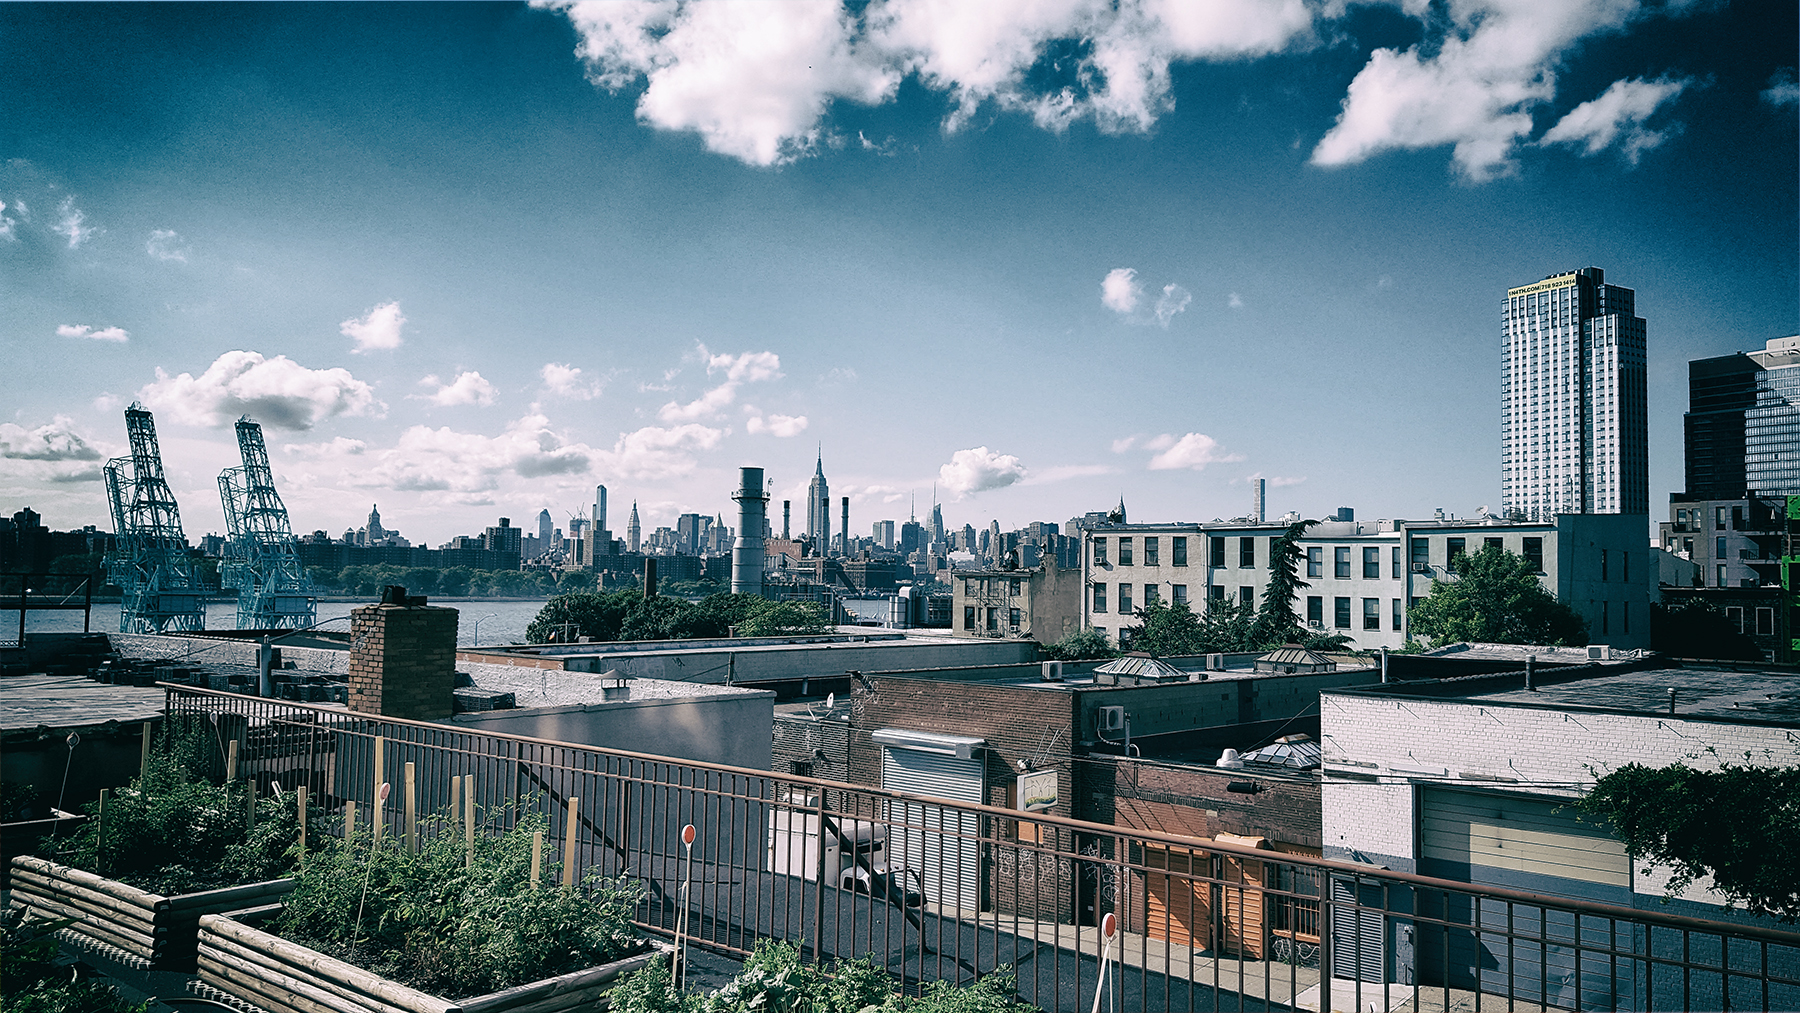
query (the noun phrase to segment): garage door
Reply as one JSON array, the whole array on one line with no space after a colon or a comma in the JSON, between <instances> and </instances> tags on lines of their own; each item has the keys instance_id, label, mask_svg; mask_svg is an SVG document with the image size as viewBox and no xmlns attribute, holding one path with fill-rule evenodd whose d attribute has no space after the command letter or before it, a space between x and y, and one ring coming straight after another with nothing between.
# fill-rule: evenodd
<instances>
[{"instance_id":1,"label":"garage door","mask_svg":"<svg viewBox=\"0 0 1800 1013\"><path fill-rule=\"evenodd\" d=\"M1579 821L1570 802L1426 787L1420 797L1420 872L1430 875L1566 897L1629 903L1631 863L1623 845L1603 826ZM1442 969L1454 983L1479 983L1482 991L1513 996L1520 1000L1581 1009L1636 1008L1632 961L1611 959L1599 950L1608 943L1606 920L1584 919L1581 924L1568 912L1485 900L1478 907L1463 899L1447 914L1452 921L1473 925L1478 931L1432 940L1419 948L1421 964L1435 963L1439 947L1449 965Z\"/></svg>"},{"instance_id":2,"label":"garage door","mask_svg":"<svg viewBox=\"0 0 1800 1013\"><path fill-rule=\"evenodd\" d=\"M920 875L928 901L947 908L979 910L981 875L978 815L913 803L897 803L892 814L891 833L896 842L893 858ZM883 747L882 786L888 790L971 803L982 803L984 762L980 753L967 760L943 753L895 747Z\"/></svg>"}]
</instances>

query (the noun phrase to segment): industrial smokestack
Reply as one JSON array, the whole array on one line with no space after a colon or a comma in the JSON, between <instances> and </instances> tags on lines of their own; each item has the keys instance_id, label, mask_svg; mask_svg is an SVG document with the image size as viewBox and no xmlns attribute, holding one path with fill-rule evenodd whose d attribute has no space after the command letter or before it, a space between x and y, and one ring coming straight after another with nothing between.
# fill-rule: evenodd
<instances>
[{"instance_id":1,"label":"industrial smokestack","mask_svg":"<svg viewBox=\"0 0 1800 1013\"><path fill-rule=\"evenodd\" d=\"M849 532L850 498L846 496L841 498L841 516L840 537L842 541L841 548L842 554L847 558L850 554Z\"/></svg>"},{"instance_id":2,"label":"industrial smokestack","mask_svg":"<svg viewBox=\"0 0 1800 1013\"><path fill-rule=\"evenodd\" d=\"M644 599L650 599L657 596L657 562L655 557L645 557L644 562Z\"/></svg>"},{"instance_id":3,"label":"industrial smokestack","mask_svg":"<svg viewBox=\"0 0 1800 1013\"><path fill-rule=\"evenodd\" d=\"M791 500L783 500L783 517L782 540L791 540Z\"/></svg>"},{"instance_id":4,"label":"industrial smokestack","mask_svg":"<svg viewBox=\"0 0 1800 1013\"><path fill-rule=\"evenodd\" d=\"M731 588L732 593L761 595L765 550L763 534L766 528L766 506L769 498L764 485L763 468L743 467L740 471L740 486L731 496L740 505L738 535L734 545ZM784 538L786 534L788 501L784 501Z\"/></svg>"}]
</instances>

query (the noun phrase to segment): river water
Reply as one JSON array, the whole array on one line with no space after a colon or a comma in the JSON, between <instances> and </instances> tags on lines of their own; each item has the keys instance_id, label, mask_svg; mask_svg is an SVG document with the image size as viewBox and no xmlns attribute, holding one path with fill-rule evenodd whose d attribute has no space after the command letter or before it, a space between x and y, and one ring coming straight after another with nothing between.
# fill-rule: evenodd
<instances>
[{"instance_id":1,"label":"river water","mask_svg":"<svg viewBox=\"0 0 1800 1013\"><path fill-rule=\"evenodd\" d=\"M548 599L433 598L429 603L459 609L459 647L477 644L492 644L523 643L527 627ZM78 632L82 631L83 615L79 610L62 611L28 611L26 632ZM348 631L350 611L371 602L356 600L322 600L317 603L317 620L324 630ZM229 630L236 627L236 602L212 602L207 604L206 629ZM119 627L120 606L115 603L105 604L95 603L90 627L93 632L117 632ZM0 610L0 629L8 638L17 632L18 609Z\"/></svg>"}]
</instances>

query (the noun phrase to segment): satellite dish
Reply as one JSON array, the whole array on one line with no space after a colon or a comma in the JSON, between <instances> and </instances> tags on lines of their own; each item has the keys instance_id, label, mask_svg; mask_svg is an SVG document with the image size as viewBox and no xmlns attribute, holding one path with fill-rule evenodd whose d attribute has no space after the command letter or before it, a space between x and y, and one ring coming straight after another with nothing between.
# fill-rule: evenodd
<instances>
[{"instance_id":1,"label":"satellite dish","mask_svg":"<svg viewBox=\"0 0 1800 1013\"><path fill-rule=\"evenodd\" d=\"M825 704L828 716L831 713L835 706L835 692L828 694Z\"/></svg>"}]
</instances>

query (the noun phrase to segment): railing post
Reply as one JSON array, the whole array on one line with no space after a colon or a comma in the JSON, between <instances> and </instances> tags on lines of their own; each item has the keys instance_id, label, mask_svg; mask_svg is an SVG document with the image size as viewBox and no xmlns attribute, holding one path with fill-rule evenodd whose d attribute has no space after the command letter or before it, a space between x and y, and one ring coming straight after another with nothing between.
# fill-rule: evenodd
<instances>
[{"instance_id":1,"label":"railing post","mask_svg":"<svg viewBox=\"0 0 1800 1013\"><path fill-rule=\"evenodd\" d=\"M1318 932L1320 940L1319 953L1320 986L1319 1011L1333 1010L1331 995L1332 967L1332 906L1334 899L1333 882L1328 872L1320 875L1321 884Z\"/></svg>"},{"instance_id":2,"label":"railing post","mask_svg":"<svg viewBox=\"0 0 1800 1013\"><path fill-rule=\"evenodd\" d=\"M816 881L812 948L814 962L823 961L822 946L822 930L826 880L825 793L820 789L815 796L814 815L817 834Z\"/></svg>"}]
</instances>

